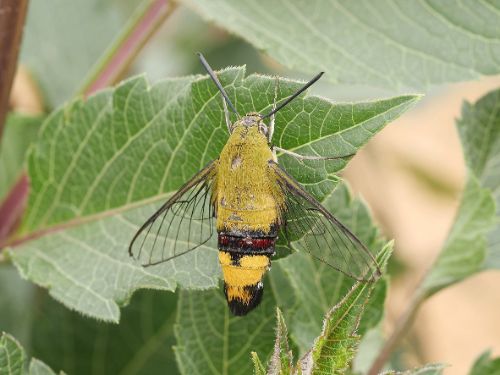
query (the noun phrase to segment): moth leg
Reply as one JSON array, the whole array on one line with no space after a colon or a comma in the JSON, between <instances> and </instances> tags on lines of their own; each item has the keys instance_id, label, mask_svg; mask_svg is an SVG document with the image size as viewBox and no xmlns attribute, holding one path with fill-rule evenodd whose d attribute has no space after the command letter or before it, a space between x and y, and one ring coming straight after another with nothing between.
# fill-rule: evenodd
<instances>
[{"instance_id":1,"label":"moth leg","mask_svg":"<svg viewBox=\"0 0 500 375\"><path fill-rule=\"evenodd\" d=\"M284 153L289 155L299 160L332 160L341 159L353 156L355 155L354 153L340 156L330 157L315 156L301 155L292 151L287 150L276 146L273 146L273 152L275 153L276 151Z\"/></svg>"},{"instance_id":2,"label":"moth leg","mask_svg":"<svg viewBox=\"0 0 500 375\"><path fill-rule=\"evenodd\" d=\"M270 121L268 131L268 142L271 143L274 131L275 121L275 114L273 113L270 117ZM273 112L276 108L277 94L278 94L279 82L278 77L275 77L274 94L274 98L273 103L272 110Z\"/></svg>"},{"instance_id":3,"label":"moth leg","mask_svg":"<svg viewBox=\"0 0 500 375\"><path fill-rule=\"evenodd\" d=\"M277 155L276 151L276 147L274 146L271 147L273 161L276 163L278 163Z\"/></svg>"},{"instance_id":4,"label":"moth leg","mask_svg":"<svg viewBox=\"0 0 500 375\"><path fill-rule=\"evenodd\" d=\"M225 120L228 130L229 134L233 133L232 132L232 125L230 119L226 101L224 97L222 96L223 107L224 109Z\"/></svg>"}]
</instances>

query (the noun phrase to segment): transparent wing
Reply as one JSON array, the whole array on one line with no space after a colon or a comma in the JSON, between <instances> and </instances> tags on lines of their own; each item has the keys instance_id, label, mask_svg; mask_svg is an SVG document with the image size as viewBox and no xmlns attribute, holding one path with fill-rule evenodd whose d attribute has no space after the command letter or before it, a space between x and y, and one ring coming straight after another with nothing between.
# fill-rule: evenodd
<instances>
[{"instance_id":1,"label":"transparent wing","mask_svg":"<svg viewBox=\"0 0 500 375\"><path fill-rule=\"evenodd\" d=\"M214 233L214 208L212 198L212 187L216 171L216 162L211 162L181 188L157 211L145 222L134 236L129 246L129 255L140 261L143 266L151 266L165 262L194 250L208 242Z\"/></svg>"},{"instance_id":2,"label":"transparent wing","mask_svg":"<svg viewBox=\"0 0 500 375\"><path fill-rule=\"evenodd\" d=\"M282 213L280 237L288 242L289 246L300 251L305 251L314 257L352 278L362 281L375 281L380 275L380 270L374 257L366 247L354 234L321 205L318 201L302 188L298 182L284 171L274 162L271 166L275 171L278 183L285 197L285 206Z\"/></svg>"}]
</instances>

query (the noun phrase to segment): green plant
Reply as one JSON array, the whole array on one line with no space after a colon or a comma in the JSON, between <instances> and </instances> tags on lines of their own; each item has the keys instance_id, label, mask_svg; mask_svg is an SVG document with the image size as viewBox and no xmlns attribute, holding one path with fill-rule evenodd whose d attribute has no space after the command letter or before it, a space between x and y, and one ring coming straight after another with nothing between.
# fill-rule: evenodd
<instances>
[{"instance_id":1,"label":"green plant","mask_svg":"<svg viewBox=\"0 0 500 375\"><path fill-rule=\"evenodd\" d=\"M2 306L0 329L14 335L34 358L27 367L25 351L12 335L4 334L0 340L0 373L53 373L47 365L70 374L145 374L166 373L199 374L380 373L389 359L422 303L437 292L483 270L500 268L500 229L498 215L500 176L500 90L493 91L473 104L465 103L457 124L467 166L467 180L455 222L437 260L426 275L391 336L384 343L359 345L371 333L379 333L389 281L386 274L375 284L357 283L301 252L273 261L262 306L245 318L230 317L220 290L216 242L209 242L200 251L154 268L143 268L128 257L127 246L136 229L169 196L206 163L217 157L227 137L220 96L208 77L188 74L199 71L194 53L198 49L208 50L208 58L219 66L239 65L221 70L218 76L241 113L272 108L275 77L249 73L241 65L247 61L249 72L277 73L256 54L258 48L281 64L280 75L297 76L290 69L309 75L322 69L333 87L368 85L384 91L383 99L339 103L311 95L302 96L278 113L275 136L277 146L302 153L320 150L323 155L341 155L356 152L391 121L402 115L420 99L422 94L401 94L410 91L427 92L432 86L498 74L500 8L492 2L466 3L462 9L455 1L397 2L311 2L188 0L172 3L165 0L145 1L133 12L134 2L56 0L30 3L20 62L27 66L42 89L44 113L32 117L11 112L5 122L0 152L0 299ZM337 177L348 161L304 162L279 154L279 162L367 245L385 266L394 246L380 233L363 201L353 198L347 185ZM144 71L157 60L151 49L165 51L170 74L184 76L180 78L149 79L130 71ZM187 10L191 8L213 23L249 42L204 33L209 26ZM500 371L498 360L482 355L473 367L472 374ZM286 97L299 87L299 81L281 78L278 97ZM441 373L445 365L426 365L407 374ZM167 28L161 40L151 38L162 23ZM58 49L41 49L41 41L51 41ZM0 115L8 107L0 102Z\"/></svg>"}]
</instances>

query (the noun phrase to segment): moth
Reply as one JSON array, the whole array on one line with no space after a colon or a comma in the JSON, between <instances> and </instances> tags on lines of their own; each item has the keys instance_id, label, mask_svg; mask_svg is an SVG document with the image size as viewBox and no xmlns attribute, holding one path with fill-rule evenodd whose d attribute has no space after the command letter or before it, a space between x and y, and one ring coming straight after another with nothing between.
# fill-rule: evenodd
<instances>
[{"instance_id":1,"label":"moth","mask_svg":"<svg viewBox=\"0 0 500 375\"><path fill-rule=\"evenodd\" d=\"M275 114L317 81L323 73L317 75L296 92L277 105L275 100L271 111L267 114L251 113L240 116L214 72L202 55L198 54L202 64L222 95L223 108L229 137L218 159L212 161L187 182L143 224L134 236L129 247L129 254L147 267L170 261L198 249L209 241L216 232L218 236L218 256L224 279L224 292L230 311L236 315L245 315L260 304L263 294L263 278L270 265L278 241L299 251L304 251L335 269L357 280L374 281L380 274L380 270L372 254L360 240L330 212L326 209L277 163L277 151L301 160L328 160L344 158L352 155L336 157L304 156L272 145L275 122ZM237 121L231 123L229 109L237 116Z\"/></svg>"}]
</instances>

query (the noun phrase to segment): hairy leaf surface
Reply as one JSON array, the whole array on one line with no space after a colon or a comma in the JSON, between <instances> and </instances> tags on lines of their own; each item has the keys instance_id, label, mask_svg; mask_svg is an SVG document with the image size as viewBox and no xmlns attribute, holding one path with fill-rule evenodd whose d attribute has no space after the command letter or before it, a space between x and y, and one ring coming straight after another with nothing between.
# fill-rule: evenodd
<instances>
[{"instance_id":1,"label":"hairy leaf surface","mask_svg":"<svg viewBox=\"0 0 500 375\"><path fill-rule=\"evenodd\" d=\"M317 0L309 1L263 0L253 1L203 0L182 0L188 5L199 12L207 19L247 40L258 48L263 50L285 66L309 73L326 70L328 80L337 83L373 85L394 89L412 88L421 90L435 84L474 79L484 75L492 75L500 73L500 29L494 26L500 24L500 5L494 1L423 0L415 1L366 0L362 1Z\"/></svg>"},{"instance_id":2,"label":"hairy leaf surface","mask_svg":"<svg viewBox=\"0 0 500 375\"><path fill-rule=\"evenodd\" d=\"M245 375L251 373L254 366L251 360L251 352L257 352L259 357L266 358L272 349L274 340L275 312L276 302L271 293L265 293L261 305L247 316L243 317L233 316L230 312L223 294L221 290L201 291L191 291L181 290L175 332L177 343L175 350L178 365L182 374L226 374Z\"/></svg>"}]
</instances>

